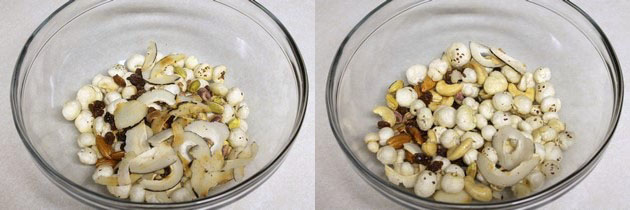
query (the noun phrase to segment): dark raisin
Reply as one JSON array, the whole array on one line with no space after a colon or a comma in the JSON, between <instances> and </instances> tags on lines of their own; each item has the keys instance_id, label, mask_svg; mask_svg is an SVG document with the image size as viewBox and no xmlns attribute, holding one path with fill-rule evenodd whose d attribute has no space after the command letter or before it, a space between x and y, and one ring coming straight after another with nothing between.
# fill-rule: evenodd
<instances>
[{"instance_id":1,"label":"dark raisin","mask_svg":"<svg viewBox=\"0 0 630 210\"><path fill-rule=\"evenodd\" d=\"M122 142L124 143L121 143L120 149L122 150L120 151L126 151L124 149L126 145L126 142Z\"/></svg>"},{"instance_id":2,"label":"dark raisin","mask_svg":"<svg viewBox=\"0 0 630 210\"><path fill-rule=\"evenodd\" d=\"M128 79L131 84L135 86L139 89L144 89L146 82L142 77L141 73L139 74L136 73L129 76Z\"/></svg>"},{"instance_id":3,"label":"dark raisin","mask_svg":"<svg viewBox=\"0 0 630 210\"><path fill-rule=\"evenodd\" d=\"M428 91L423 93L421 93L423 94L419 96L419 99L423 101L424 103L428 105L432 100L432 94Z\"/></svg>"},{"instance_id":4,"label":"dark raisin","mask_svg":"<svg viewBox=\"0 0 630 210\"><path fill-rule=\"evenodd\" d=\"M119 141L125 142L126 140L126 134L125 136L126 131L121 131L117 133L116 132L116 137L118 140Z\"/></svg>"},{"instance_id":5,"label":"dark raisin","mask_svg":"<svg viewBox=\"0 0 630 210\"><path fill-rule=\"evenodd\" d=\"M431 162L431 157L423 153L417 153L415 154L414 155L414 163L423 164L421 165L428 166Z\"/></svg>"},{"instance_id":6,"label":"dark raisin","mask_svg":"<svg viewBox=\"0 0 630 210\"><path fill-rule=\"evenodd\" d=\"M451 75L453 71L449 71L448 73L447 71L445 75L444 73L444 77L443 80L444 80L446 84L453 84L451 80Z\"/></svg>"},{"instance_id":7,"label":"dark raisin","mask_svg":"<svg viewBox=\"0 0 630 210\"><path fill-rule=\"evenodd\" d=\"M396 111L400 113L400 114L404 116L408 111L409 113L409 108L404 107L400 106L399 106Z\"/></svg>"},{"instance_id":8,"label":"dark raisin","mask_svg":"<svg viewBox=\"0 0 630 210\"><path fill-rule=\"evenodd\" d=\"M126 83L124 79L118 75L115 75L113 78L114 82L119 86L121 87L125 87L126 85Z\"/></svg>"},{"instance_id":9,"label":"dark raisin","mask_svg":"<svg viewBox=\"0 0 630 210\"><path fill-rule=\"evenodd\" d=\"M166 127L167 128L171 128L172 124L174 120L175 116L171 115L167 120L165 123Z\"/></svg>"},{"instance_id":10,"label":"dark raisin","mask_svg":"<svg viewBox=\"0 0 630 210\"><path fill-rule=\"evenodd\" d=\"M433 161L427 166L427 170L434 172L436 172L440 170L443 164L443 162L441 161Z\"/></svg>"},{"instance_id":11,"label":"dark raisin","mask_svg":"<svg viewBox=\"0 0 630 210\"><path fill-rule=\"evenodd\" d=\"M93 117L98 117L104 114L105 103L102 101L97 101L99 100L95 101L92 104L88 105L88 107L92 113L93 115Z\"/></svg>"},{"instance_id":12,"label":"dark raisin","mask_svg":"<svg viewBox=\"0 0 630 210\"><path fill-rule=\"evenodd\" d=\"M459 158L459 159L451 161L451 164L455 164L459 166L463 169L465 170L467 166L466 165L463 160L463 158Z\"/></svg>"},{"instance_id":13,"label":"dark raisin","mask_svg":"<svg viewBox=\"0 0 630 210\"><path fill-rule=\"evenodd\" d=\"M113 144L114 141L116 137L115 136L112 132L109 132L105 134L104 138L106 143L110 145Z\"/></svg>"},{"instance_id":14,"label":"dark raisin","mask_svg":"<svg viewBox=\"0 0 630 210\"><path fill-rule=\"evenodd\" d=\"M116 129L115 123L114 116L108 112L106 112L104 116L104 121L108 123L109 125L110 123L111 130L117 130L117 127Z\"/></svg>"},{"instance_id":15,"label":"dark raisin","mask_svg":"<svg viewBox=\"0 0 630 210\"><path fill-rule=\"evenodd\" d=\"M171 170L170 166L168 166L163 169L164 170L164 174L160 175L163 177L167 177L171 172Z\"/></svg>"},{"instance_id":16,"label":"dark raisin","mask_svg":"<svg viewBox=\"0 0 630 210\"><path fill-rule=\"evenodd\" d=\"M447 148L443 147L440 144L437 149L437 155L444 157L448 156L447 155Z\"/></svg>"},{"instance_id":17,"label":"dark raisin","mask_svg":"<svg viewBox=\"0 0 630 210\"><path fill-rule=\"evenodd\" d=\"M137 93L129 98L131 99L129 100L135 100L140 97L140 96L146 92L144 89L145 88L138 88Z\"/></svg>"},{"instance_id":18,"label":"dark raisin","mask_svg":"<svg viewBox=\"0 0 630 210\"><path fill-rule=\"evenodd\" d=\"M453 103L452 107L455 109L457 109L462 105L459 103Z\"/></svg>"},{"instance_id":19,"label":"dark raisin","mask_svg":"<svg viewBox=\"0 0 630 210\"><path fill-rule=\"evenodd\" d=\"M391 127L390 123L387 122L382 120L380 121L378 121L377 125L379 129L386 127Z\"/></svg>"}]
</instances>

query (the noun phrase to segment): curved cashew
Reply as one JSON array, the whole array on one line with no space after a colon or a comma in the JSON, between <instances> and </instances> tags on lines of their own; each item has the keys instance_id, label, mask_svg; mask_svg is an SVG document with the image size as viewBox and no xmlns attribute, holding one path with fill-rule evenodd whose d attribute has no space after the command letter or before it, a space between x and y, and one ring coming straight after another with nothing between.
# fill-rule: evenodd
<instances>
[{"instance_id":1,"label":"curved cashew","mask_svg":"<svg viewBox=\"0 0 630 210\"><path fill-rule=\"evenodd\" d=\"M461 83L455 84L446 84L446 82L442 80L436 83L436 90L440 95L445 96L453 96L455 95L462 90L463 85Z\"/></svg>"},{"instance_id":2,"label":"curved cashew","mask_svg":"<svg viewBox=\"0 0 630 210\"><path fill-rule=\"evenodd\" d=\"M393 111L387 107L383 106L378 106L373 109L373 113L377 114L382 117L383 120L387 122L391 125L395 125L396 121L396 117Z\"/></svg>"},{"instance_id":3,"label":"curved cashew","mask_svg":"<svg viewBox=\"0 0 630 210\"><path fill-rule=\"evenodd\" d=\"M421 147L422 151L427 155L433 157L436 155L437 151L437 144L433 142L426 142L421 145Z\"/></svg>"},{"instance_id":4,"label":"curved cashew","mask_svg":"<svg viewBox=\"0 0 630 210\"><path fill-rule=\"evenodd\" d=\"M461 191L457 193L447 193L441 190L436 192L435 193L433 197L436 201L451 203L468 203L472 201L472 200L471 196L466 193L465 191Z\"/></svg>"},{"instance_id":5,"label":"curved cashew","mask_svg":"<svg viewBox=\"0 0 630 210\"><path fill-rule=\"evenodd\" d=\"M466 174L467 174L464 179L464 190L474 199L480 201L488 201L492 200L492 190L488 186L481 184L479 184L475 183L475 179L477 172L477 167L476 163L473 163L468 166Z\"/></svg>"},{"instance_id":6,"label":"curved cashew","mask_svg":"<svg viewBox=\"0 0 630 210\"><path fill-rule=\"evenodd\" d=\"M473 70L475 70L475 71L477 78L477 84L482 85L483 85L488 75L488 73L482 65L478 63L475 59L471 59L471 60L469 63Z\"/></svg>"},{"instance_id":7,"label":"curved cashew","mask_svg":"<svg viewBox=\"0 0 630 210\"><path fill-rule=\"evenodd\" d=\"M458 146L448 150L447 153L447 159L453 161L451 160L456 160L460 158L466 154L472 147L473 140L470 138L468 138L465 140Z\"/></svg>"},{"instance_id":8,"label":"curved cashew","mask_svg":"<svg viewBox=\"0 0 630 210\"><path fill-rule=\"evenodd\" d=\"M454 97L450 96L451 97L443 97L443 99L441 100L439 105L443 105L446 106L451 107L454 102Z\"/></svg>"},{"instance_id":9,"label":"curved cashew","mask_svg":"<svg viewBox=\"0 0 630 210\"><path fill-rule=\"evenodd\" d=\"M512 186L511 190L512 190L515 196L515 197L520 198L524 197L530 194L531 194L532 191L530 187L525 183L517 183L516 185Z\"/></svg>"},{"instance_id":10,"label":"curved cashew","mask_svg":"<svg viewBox=\"0 0 630 210\"><path fill-rule=\"evenodd\" d=\"M397 80L395 81L390 85L388 89L388 93L394 93L399 89L403 88L404 84L405 83L401 80Z\"/></svg>"},{"instance_id":11,"label":"curved cashew","mask_svg":"<svg viewBox=\"0 0 630 210\"><path fill-rule=\"evenodd\" d=\"M530 100L534 101L535 92L533 88L527 88L525 92L521 91L512 83L511 82L508 86L508 92L512 94L514 98L515 97L521 95L523 95L530 99Z\"/></svg>"}]
</instances>

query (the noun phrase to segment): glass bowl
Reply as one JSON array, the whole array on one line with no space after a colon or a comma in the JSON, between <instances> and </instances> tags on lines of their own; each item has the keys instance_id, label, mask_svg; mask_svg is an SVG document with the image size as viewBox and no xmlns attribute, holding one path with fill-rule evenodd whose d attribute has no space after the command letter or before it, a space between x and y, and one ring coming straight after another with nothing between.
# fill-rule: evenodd
<instances>
[{"instance_id":1,"label":"glass bowl","mask_svg":"<svg viewBox=\"0 0 630 210\"><path fill-rule=\"evenodd\" d=\"M623 100L623 88L622 75L616 56L605 35L597 25L585 12L569 1L520 0L516 1L485 1L479 0L463 1L451 0L425 1L387 1L375 9L359 22L347 36L339 48L329 73L326 92L327 108L331 126L338 143L360 176L380 193L400 204L412 208L434 208L447 209L480 208L486 209L536 207L552 201L568 191L583 179L595 166L609 142L618 122ZM418 197L411 191L391 184L385 177L383 166L367 149L363 139L365 133L377 131L376 123L380 118L370 112L375 105L384 105L386 89L392 81L405 78L405 70L415 64L427 65L432 59L439 58L444 50L453 42L467 42L474 41L502 48L510 55L526 63L530 71L539 66L548 66L552 72L552 83L563 105L559 115L570 130L576 133L576 143L564 155L561 165L561 173L548 181L543 188L526 197L488 203L451 204Z\"/></svg>"},{"instance_id":2,"label":"glass bowl","mask_svg":"<svg viewBox=\"0 0 630 210\"><path fill-rule=\"evenodd\" d=\"M14 122L23 142L44 174L55 184L71 196L93 207L106 208L214 208L226 205L246 195L271 176L284 159L300 128L305 113L307 97L307 76L302 58L292 38L282 24L267 10L255 1L188 1L146 0L131 1L88 0L84 1L70 1L57 10L38 27L27 41L16 65L11 86L11 100ZM245 180L239 183L231 182L211 191L212 196L188 202L164 204L146 204L117 199L107 193L104 186L99 186L90 178L95 166L80 165L76 154L79 149L76 142L78 133L73 123L65 120L61 114L62 105L67 101L75 99L77 89L90 82L96 74L105 74L108 68L133 54L144 54L149 40L157 41L159 51L163 53L180 52L196 56L200 61L215 65L222 64L228 66L227 87L238 86L246 95L246 100L252 110L248 122L250 135L259 145L259 153L246 169Z\"/></svg>"}]
</instances>

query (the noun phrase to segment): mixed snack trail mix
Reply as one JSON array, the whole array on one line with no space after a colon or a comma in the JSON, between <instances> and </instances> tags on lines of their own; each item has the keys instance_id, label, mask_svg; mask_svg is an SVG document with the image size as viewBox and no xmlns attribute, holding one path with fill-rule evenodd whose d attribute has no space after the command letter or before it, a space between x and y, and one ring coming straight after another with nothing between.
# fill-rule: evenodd
<instances>
[{"instance_id":1,"label":"mixed snack trail mix","mask_svg":"<svg viewBox=\"0 0 630 210\"><path fill-rule=\"evenodd\" d=\"M429 66L419 65L411 66L406 72L406 82L399 79L390 85L385 96L385 105L375 107L372 111L383 119L377 123L378 132L368 133L364 139L369 151L375 153L377 158L384 166L385 174L391 183L413 189L417 196L453 203L486 202L526 196L541 188L546 180L559 173L562 155L574 142L574 133L567 130L565 123L559 119L561 100L555 97L555 90L550 82L551 72L549 68L541 67L532 72L528 72L525 64L509 56L501 48L492 48L471 41L468 45L454 42L441 57L430 62Z\"/></svg>"},{"instance_id":2,"label":"mixed snack trail mix","mask_svg":"<svg viewBox=\"0 0 630 210\"><path fill-rule=\"evenodd\" d=\"M99 74L94 77L91 84L80 88L75 99L64 104L62 112L65 119L73 121L80 134L77 140L80 149L78 156L81 163L96 166L92 178L97 184L105 185L110 193L119 198L137 202L160 203L188 201L208 196L211 189L232 180L241 181L244 177L244 167L255 157L258 146L253 140L249 140L246 120L249 114L249 107L244 101L244 93L237 87L228 88L224 83L227 70L225 66L213 66L198 62L197 57L180 54L171 54L164 56L159 53L155 42L150 42L146 56L134 54L123 65L117 64L108 70L108 76Z\"/></svg>"}]
</instances>

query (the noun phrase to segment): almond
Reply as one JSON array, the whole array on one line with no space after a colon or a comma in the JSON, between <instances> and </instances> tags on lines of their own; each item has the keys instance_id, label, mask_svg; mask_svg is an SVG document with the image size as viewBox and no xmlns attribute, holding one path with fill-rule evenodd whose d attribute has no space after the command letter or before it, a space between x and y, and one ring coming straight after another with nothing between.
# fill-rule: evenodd
<instances>
[{"instance_id":1,"label":"almond","mask_svg":"<svg viewBox=\"0 0 630 210\"><path fill-rule=\"evenodd\" d=\"M96 141L95 139L96 146L99 151L99 152L104 158L111 159L111 156L110 156L112 152L111 147L111 145L107 144L102 136L98 135L96 135Z\"/></svg>"},{"instance_id":2,"label":"almond","mask_svg":"<svg viewBox=\"0 0 630 210\"><path fill-rule=\"evenodd\" d=\"M418 144L421 145L423 142L424 144L424 139L423 139L419 129L415 127L411 126L407 126L407 132L412 136L414 141Z\"/></svg>"},{"instance_id":3,"label":"almond","mask_svg":"<svg viewBox=\"0 0 630 210\"><path fill-rule=\"evenodd\" d=\"M426 92L433 89L436 85L436 82L435 82L427 76L422 83L420 88L421 90L421 92Z\"/></svg>"},{"instance_id":4,"label":"almond","mask_svg":"<svg viewBox=\"0 0 630 210\"><path fill-rule=\"evenodd\" d=\"M102 159L98 159L96 163L95 164L95 165L97 168L101 165L108 165L112 167L117 166L115 165L119 162L116 160L115 160L104 158L100 158Z\"/></svg>"},{"instance_id":5,"label":"almond","mask_svg":"<svg viewBox=\"0 0 630 210\"><path fill-rule=\"evenodd\" d=\"M114 160L119 161L125 156L125 152L123 151L117 151L119 152L114 152L110 154L111 159Z\"/></svg>"},{"instance_id":6,"label":"almond","mask_svg":"<svg viewBox=\"0 0 630 210\"><path fill-rule=\"evenodd\" d=\"M386 143L396 149L399 149L403 147L403 144L410 142L412 139L412 137L407 134L400 134L390 138Z\"/></svg>"}]
</instances>

